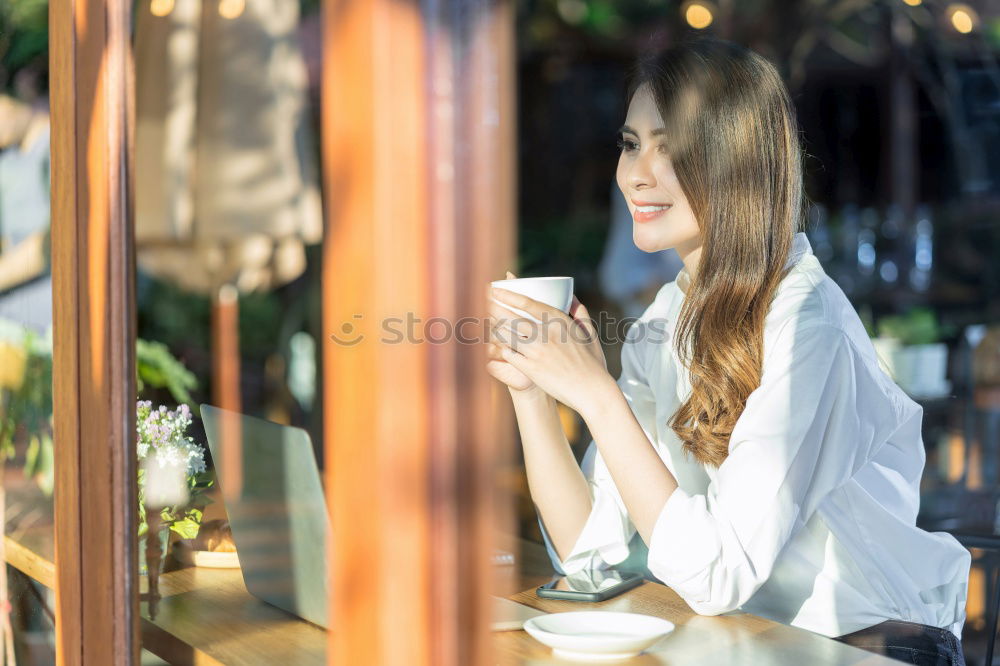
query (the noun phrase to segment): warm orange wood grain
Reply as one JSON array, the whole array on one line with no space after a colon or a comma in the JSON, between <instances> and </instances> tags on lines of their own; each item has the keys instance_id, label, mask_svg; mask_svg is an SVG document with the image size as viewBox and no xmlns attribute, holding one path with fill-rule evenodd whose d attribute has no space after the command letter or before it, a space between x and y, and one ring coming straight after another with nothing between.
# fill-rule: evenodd
<instances>
[{"instance_id":1,"label":"warm orange wood grain","mask_svg":"<svg viewBox=\"0 0 1000 666\"><path fill-rule=\"evenodd\" d=\"M43 555L40 551L45 549L52 550L52 537L50 529L46 529L44 534L37 532L33 534L22 535L16 540L8 536L4 536L5 558L6 562L26 575L51 589L55 587L55 567L52 561L52 554Z\"/></svg>"},{"instance_id":2,"label":"warm orange wood grain","mask_svg":"<svg viewBox=\"0 0 1000 666\"><path fill-rule=\"evenodd\" d=\"M242 403L240 385L239 311L238 290L233 286L227 284L213 294L211 319L213 384L212 389L213 405L234 412L242 412ZM239 459L238 455L231 459Z\"/></svg>"},{"instance_id":3,"label":"warm orange wood grain","mask_svg":"<svg viewBox=\"0 0 1000 666\"><path fill-rule=\"evenodd\" d=\"M261 601L247 592L239 569L203 569L193 568L162 575L161 592L164 596L159 602L155 621L151 620L143 602L143 647L172 664L281 665L325 665L326 631Z\"/></svg>"},{"instance_id":4,"label":"warm orange wood grain","mask_svg":"<svg viewBox=\"0 0 1000 666\"><path fill-rule=\"evenodd\" d=\"M133 113L130 50L130 2L126 0L54 0L50 3L52 139L52 235L54 380L57 664L128 664L138 660L136 537L136 478L134 438L135 367L134 362L134 274L131 214L132 190L131 166Z\"/></svg>"},{"instance_id":5,"label":"warm orange wood grain","mask_svg":"<svg viewBox=\"0 0 1000 666\"><path fill-rule=\"evenodd\" d=\"M493 474L501 446L512 443L510 423L499 419L481 343L486 287L509 264L513 245L514 177L512 6L491 1L457 10L451 2L432 7L384 0L363 3L329 0L324 4L323 145L327 222L323 260L324 333L329 336L324 342L324 409L327 485L333 525L331 617L339 630L331 634L330 663L474 664L489 661L488 602L470 582L489 584L494 517ZM395 318L399 330L412 320L414 338L385 342L387 318ZM426 338L443 335L466 316L471 343Z\"/></svg>"},{"instance_id":6,"label":"warm orange wood grain","mask_svg":"<svg viewBox=\"0 0 1000 666\"><path fill-rule=\"evenodd\" d=\"M427 370L425 352L409 344L392 347L379 343L379 320L390 315L427 311L427 211L423 130L425 107L420 89L424 78L418 5L375 1L368 3L330 2L326 5L323 131L328 213L324 258L324 331L348 342L364 336L353 346L325 340L324 407L327 477L333 523L331 619L343 630L331 634L330 663L392 663L401 659L428 665L429 613L427 472L429 407L424 382ZM405 557L408 580L403 581L397 562Z\"/></svg>"},{"instance_id":7,"label":"warm orange wood grain","mask_svg":"<svg viewBox=\"0 0 1000 666\"><path fill-rule=\"evenodd\" d=\"M518 591L506 597L546 612L609 610L647 614L667 619L678 625L674 633L648 653L621 663L630 666L683 663L781 666L854 664L876 666L898 663L816 634L738 611L715 617L698 616L669 588L651 581L604 603L580 603L537 598L534 589L552 576L551 564L542 545L520 539L512 539L517 564L508 567ZM237 569L212 569L195 567L164 574L160 580L161 599L156 619L152 621L144 604L142 608L142 646L172 664L250 666L277 664L322 664L326 661L327 632L250 596ZM492 664L565 664L523 630L491 633ZM38 538L28 536L38 552L47 552L43 536L52 532L38 531ZM472 592L489 600L488 590L481 584ZM23 532L20 547L27 542Z\"/></svg>"},{"instance_id":8,"label":"warm orange wood grain","mask_svg":"<svg viewBox=\"0 0 1000 666\"><path fill-rule=\"evenodd\" d=\"M650 581L618 598L596 604L539 599L534 592L535 586L552 572L543 548L537 544L520 541L518 564L512 568L524 590L509 598L544 611L613 610L647 614L668 619L678 625L674 633L654 650L623 663L628 665L692 663L720 665L752 664L761 666L842 665L888 666L895 662L807 631L779 624L757 616L737 612L715 617L697 616L672 589ZM174 663L218 663L248 665L279 663L323 663L326 639L323 630L288 615L255 599L247 593L237 570L191 569L164 575L165 612L154 623L144 619L143 634L146 645L162 656L175 655ZM495 651L491 664L565 663L523 631L491 633L489 640ZM162 643L151 637L158 631L164 634ZM473 592L490 599L483 588Z\"/></svg>"},{"instance_id":9,"label":"warm orange wood grain","mask_svg":"<svg viewBox=\"0 0 1000 666\"><path fill-rule=\"evenodd\" d=\"M645 614L671 620L678 628L660 644L638 657L620 663L628 666L682 664L778 666L808 664L812 666L838 666L852 664L871 666L890 665L898 662L841 643L817 634L742 612L734 612L718 616L698 616L671 588L650 581L618 597L600 603L586 603L544 599L537 596L534 589L551 576L551 565L542 545L520 540L517 566L523 590L508 597L533 608L549 612L568 612L586 610L606 610ZM569 662L553 657L551 650L522 631L494 633L495 664L563 664Z\"/></svg>"}]
</instances>

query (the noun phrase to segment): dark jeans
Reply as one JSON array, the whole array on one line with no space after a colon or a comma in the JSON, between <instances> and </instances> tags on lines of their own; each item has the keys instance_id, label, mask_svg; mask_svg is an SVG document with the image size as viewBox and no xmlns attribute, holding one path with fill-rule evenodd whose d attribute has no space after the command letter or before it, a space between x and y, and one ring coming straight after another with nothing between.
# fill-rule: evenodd
<instances>
[{"instance_id":1,"label":"dark jeans","mask_svg":"<svg viewBox=\"0 0 1000 666\"><path fill-rule=\"evenodd\" d=\"M965 666L961 643L951 631L918 623L896 620L889 620L867 628L834 639L853 646L916 666Z\"/></svg>"}]
</instances>

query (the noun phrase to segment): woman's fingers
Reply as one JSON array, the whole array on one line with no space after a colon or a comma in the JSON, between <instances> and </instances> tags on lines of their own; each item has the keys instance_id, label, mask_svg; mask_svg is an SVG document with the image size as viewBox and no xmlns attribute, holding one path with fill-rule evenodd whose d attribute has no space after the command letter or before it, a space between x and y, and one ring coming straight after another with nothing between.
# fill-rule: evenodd
<instances>
[{"instance_id":1,"label":"woman's fingers","mask_svg":"<svg viewBox=\"0 0 1000 666\"><path fill-rule=\"evenodd\" d=\"M502 352L500 346L492 342L487 343L487 355L488 359L492 360L501 361L503 360Z\"/></svg>"},{"instance_id":2,"label":"woman's fingers","mask_svg":"<svg viewBox=\"0 0 1000 666\"><path fill-rule=\"evenodd\" d=\"M490 302L488 306L489 310L489 326L491 332L501 331L512 332L523 338L526 338L534 335L534 331L535 323L510 311L497 303ZM502 341L507 342L506 337Z\"/></svg>"},{"instance_id":3,"label":"woman's fingers","mask_svg":"<svg viewBox=\"0 0 1000 666\"><path fill-rule=\"evenodd\" d=\"M498 287L492 289L492 297L502 306L508 306L528 315L534 318L540 322L551 321L566 317L565 313L558 309L519 293ZM511 311L511 314L516 316L517 312Z\"/></svg>"},{"instance_id":4,"label":"woman's fingers","mask_svg":"<svg viewBox=\"0 0 1000 666\"><path fill-rule=\"evenodd\" d=\"M596 335L596 328L587 308L574 295L570 309L570 316L591 335Z\"/></svg>"},{"instance_id":5,"label":"woman's fingers","mask_svg":"<svg viewBox=\"0 0 1000 666\"><path fill-rule=\"evenodd\" d=\"M491 343L496 349L496 360L504 360L503 353L503 349L516 350L520 339L518 335L511 329L508 322L504 322L497 326L494 321L490 328Z\"/></svg>"}]
</instances>

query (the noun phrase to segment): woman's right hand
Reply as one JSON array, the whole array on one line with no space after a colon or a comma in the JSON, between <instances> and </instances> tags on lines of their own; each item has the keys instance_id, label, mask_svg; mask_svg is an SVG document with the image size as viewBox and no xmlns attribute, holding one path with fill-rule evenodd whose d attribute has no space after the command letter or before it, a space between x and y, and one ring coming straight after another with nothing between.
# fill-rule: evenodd
<instances>
[{"instance_id":1,"label":"woman's right hand","mask_svg":"<svg viewBox=\"0 0 1000 666\"><path fill-rule=\"evenodd\" d=\"M507 385L511 391L521 391L530 392L537 387L525 374L503 359L500 346L493 341L495 321L488 321L491 340L487 342L487 355L490 360L487 363L486 368L490 375ZM515 275L507 270L506 279L516 279Z\"/></svg>"},{"instance_id":2,"label":"woman's right hand","mask_svg":"<svg viewBox=\"0 0 1000 666\"><path fill-rule=\"evenodd\" d=\"M489 341L487 351L488 361L486 367L489 374L504 383L513 391L528 391L538 388L526 375L502 358L500 347L495 343Z\"/></svg>"}]
</instances>

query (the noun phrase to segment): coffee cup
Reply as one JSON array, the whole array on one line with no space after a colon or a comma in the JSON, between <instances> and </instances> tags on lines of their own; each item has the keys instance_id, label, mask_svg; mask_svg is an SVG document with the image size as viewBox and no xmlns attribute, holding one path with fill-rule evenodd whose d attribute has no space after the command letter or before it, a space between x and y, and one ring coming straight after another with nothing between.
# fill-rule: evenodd
<instances>
[{"instance_id":1,"label":"coffee cup","mask_svg":"<svg viewBox=\"0 0 1000 666\"><path fill-rule=\"evenodd\" d=\"M572 303L574 282L572 277L558 276L537 277L496 280L491 283L491 287L504 289L521 294L550 306L568 314ZM537 318L515 307L502 303L491 297L492 300L519 316L541 323Z\"/></svg>"}]
</instances>

